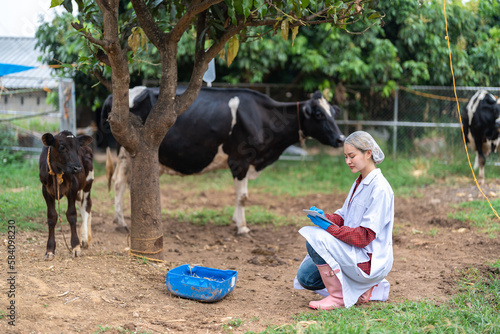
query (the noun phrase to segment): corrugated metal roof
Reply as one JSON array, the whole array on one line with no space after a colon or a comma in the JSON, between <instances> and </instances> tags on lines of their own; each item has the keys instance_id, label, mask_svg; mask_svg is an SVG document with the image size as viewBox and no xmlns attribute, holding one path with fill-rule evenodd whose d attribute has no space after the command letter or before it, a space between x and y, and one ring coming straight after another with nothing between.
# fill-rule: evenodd
<instances>
[{"instance_id":1,"label":"corrugated metal roof","mask_svg":"<svg viewBox=\"0 0 500 334\"><path fill-rule=\"evenodd\" d=\"M38 58L42 53L34 48L38 39L24 37L0 37L0 63L4 63L11 64L29 66L35 66L36 68L29 70L4 76L0 78L0 86L10 89L27 88L48 88L53 89L58 86L58 78L54 75L54 71L47 66L38 61Z\"/></svg>"}]
</instances>

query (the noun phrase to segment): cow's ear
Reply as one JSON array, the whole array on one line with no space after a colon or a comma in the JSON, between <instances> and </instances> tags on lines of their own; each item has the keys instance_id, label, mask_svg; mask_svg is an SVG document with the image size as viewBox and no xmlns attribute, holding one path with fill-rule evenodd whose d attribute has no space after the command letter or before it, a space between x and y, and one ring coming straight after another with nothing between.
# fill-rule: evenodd
<instances>
[{"instance_id":1,"label":"cow's ear","mask_svg":"<svg viewBox=\"0 0 500 334\"><path fill-rule=\"evenodd\" d=\"M494 96L490 94L486 94L484 98L484 101L489 104L492 105L497 103L497 98L496 100Z\"/></svg>"},{"instance_id":2,"label":"cow's ear","mask_svg":"<svg viewBox=\"0 0 500 334\"><path fill-rule=\"evenodd\" d=\"M77 138L81 146L86 146L92 142L93 140L94 139L90 136L86 135L80 135L82 136L78 136Z\"/></svg>"},{"instance_id":3,"label":"cow's ear","mask_svg":"<svg viewBox=\"0 0 500 334\"><path fill-rule=\"evenodd\" d=\"M342 111L340 107L336 105L332 105L333 113L331 114L333 114L335 118L337 118L341 116Z\"/></svg>"},{"instance_id":4,"label":"cow's ear","mask_svg":"<svg viewBox=\"0 0 500 334\"><path fill-rule=\"evenodd\" d=\"M304 115L306 119L310 119L310 118L312 114L312 109L309 103L308 103L304 105L303 110Z\"/></svg>"},{"instance_id":5,"label":"cow's ear","mask_svg":"<svg viewBox=\"0 0 500 334\"><path fill-rule=\"evenodd\" d=\"M44 133L46 134L42 135L42 141L45 146L53 146L55 142L55 140L54 136L50 133Z\"/></svg>"}]
</instances>

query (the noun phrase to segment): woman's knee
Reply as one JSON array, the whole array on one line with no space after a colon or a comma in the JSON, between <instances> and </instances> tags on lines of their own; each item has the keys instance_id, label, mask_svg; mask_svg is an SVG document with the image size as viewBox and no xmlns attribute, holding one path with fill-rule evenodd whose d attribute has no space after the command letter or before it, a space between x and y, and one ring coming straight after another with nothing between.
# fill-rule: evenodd
<instances>
[{"instance_id":1,"label":"woman's knee","mask_svg":"<svg viewBox=\"0 0 500 334\"><path fill-rule=\"evenodd\" d=\"M308 259L300 266L297 272L297 279L301 286L309 290L317 290L322 289L325 287L320 275L319 271L314 263L311 259Z\"/></svg>"},{"instance_id":2,"label":"woman's knee","mask_svg":"<svg viewBox=\"0 0 500 334\"><path fill-rule=\"evenodd\" d=\"M326 264L326 262L314 249L309 243L310 242L306 242L306 248L309 255L314 263L314 264L319 265Z\"/></svg>"}]
</instances>

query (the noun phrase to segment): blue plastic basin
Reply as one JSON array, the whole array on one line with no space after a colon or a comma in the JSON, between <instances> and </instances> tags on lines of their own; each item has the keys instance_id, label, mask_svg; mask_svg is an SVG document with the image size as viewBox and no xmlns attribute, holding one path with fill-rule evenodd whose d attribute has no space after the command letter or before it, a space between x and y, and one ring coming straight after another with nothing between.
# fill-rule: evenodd
<instances>
[{"instance_id":1,"label":"blue plastic basin","mask_svg":"<svg viewBox=\"0 0 500 334\"><path fill-rule=\"evenodd\" d=\"M166 285L168 290L175 295L186 298L209 302L217 301L223 298L233 290L236 284L237 276L237 271L231 270L222 270L213 268L197 266L190 267L189 263L178 267L174 268L167 272L166 279Z\"/></svg>"}]
</instances>

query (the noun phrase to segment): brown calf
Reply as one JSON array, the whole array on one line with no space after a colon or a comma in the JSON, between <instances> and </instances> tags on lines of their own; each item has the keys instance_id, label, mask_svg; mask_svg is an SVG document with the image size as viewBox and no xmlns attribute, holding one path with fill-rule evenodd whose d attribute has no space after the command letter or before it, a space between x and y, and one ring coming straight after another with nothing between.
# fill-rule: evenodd
<instances>
[{"instance_id":1,"label":"brown calf","mask_svg":"<svg viewBox=\"0 0 500 334\"><path fill-rule=\"evenodd\" d=\"M63 131L54 136L49 133L43 134L42 139L45 146L42 150L39 162L39 175L42 186L43 195L47 205L47 215L49 234L45 259L50 260L54 259L56 246L54 230L58 217L54 201L66 196L68 201L66 216L71 228L71 245L73 256L76 257L80 255L80 245L84 248L88 248L91 238L91 208L92 204L90 193L94 176L93 167L93 154L91 148L87 146L93 140L91 136L84 135L76 137L69 131ZM79 200L79 207L82 219L80 234L82 239L80 244L76 229L77 216L75 202Z\"/></svg>"}]
</instances>

